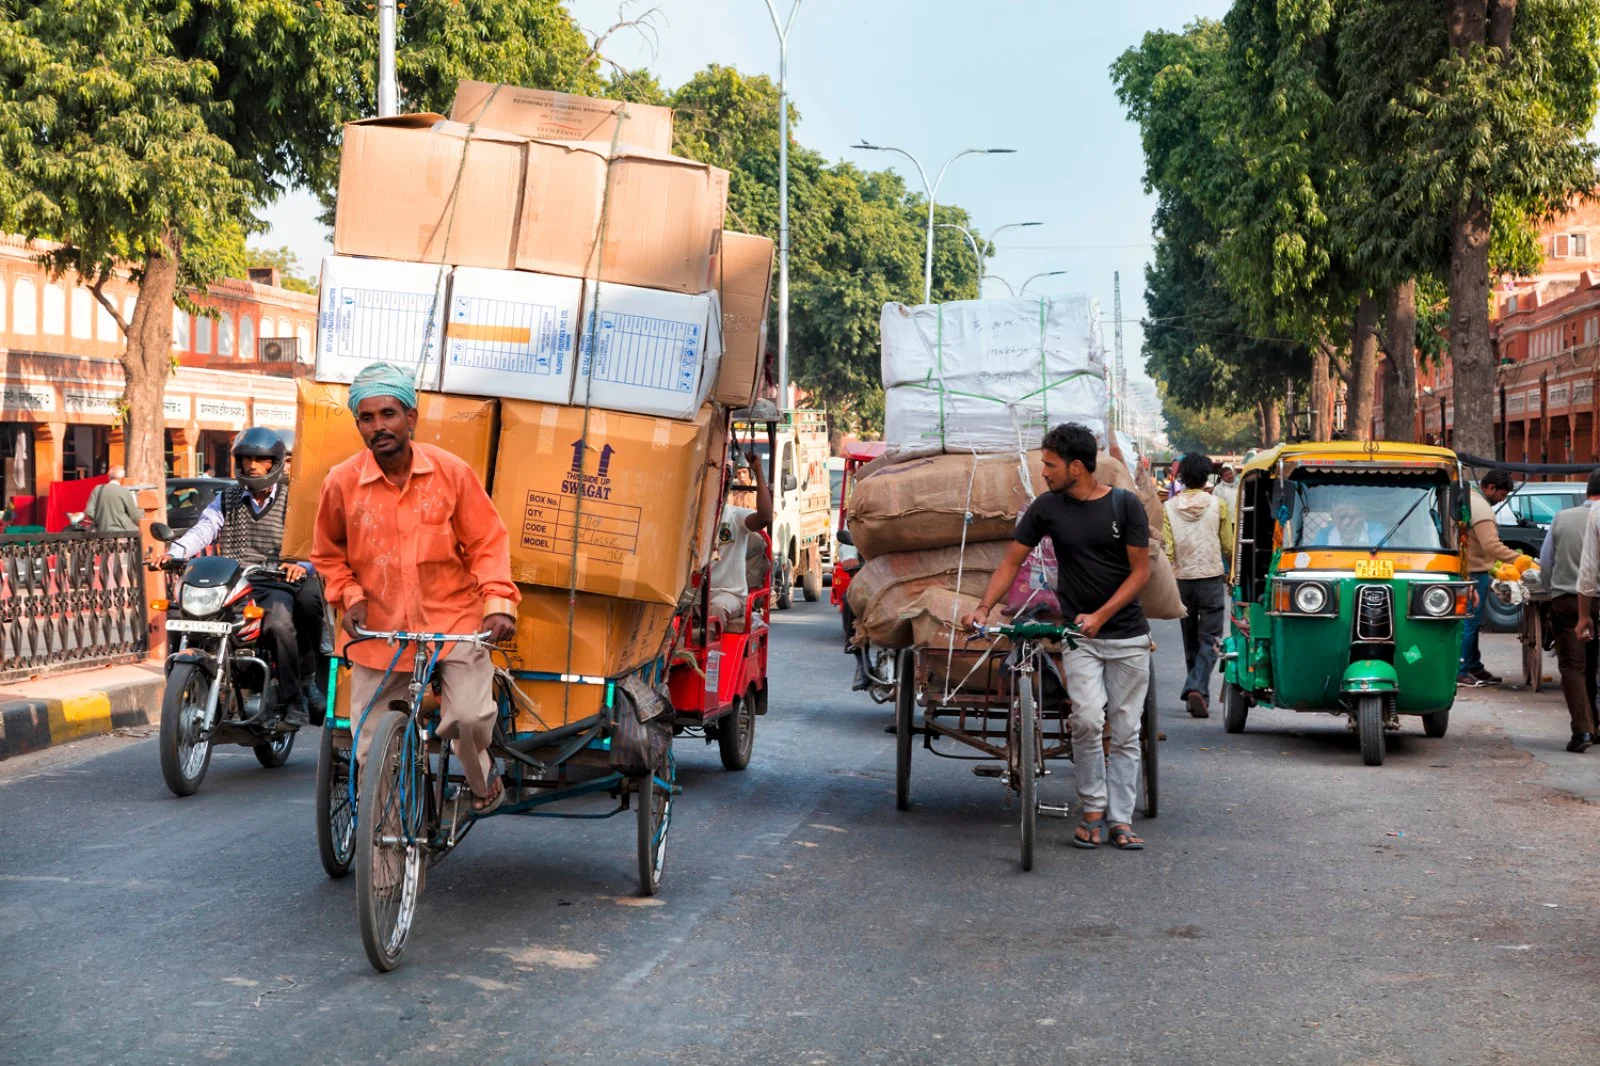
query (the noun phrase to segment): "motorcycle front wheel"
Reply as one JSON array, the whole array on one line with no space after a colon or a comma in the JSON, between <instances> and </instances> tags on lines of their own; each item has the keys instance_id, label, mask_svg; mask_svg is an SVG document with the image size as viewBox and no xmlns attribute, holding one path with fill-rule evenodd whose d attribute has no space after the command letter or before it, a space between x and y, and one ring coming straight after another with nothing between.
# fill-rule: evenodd
<instances>
[{"instance_id":1,"label":"motorcycle front wheel","mask_svg":"<svg viewBox=\"0 0 1600 1066\"><path fill-rule=\"evenodd\" d=\"M195 663L181 662L173 665L165 685L159 734L159 750L162 776L169 790L179 797L193 795L199 788L208 769L212 746L210 737L198 738L197 734L203 724L210 685L205 672Z\"/></svg>"}]
</instances>

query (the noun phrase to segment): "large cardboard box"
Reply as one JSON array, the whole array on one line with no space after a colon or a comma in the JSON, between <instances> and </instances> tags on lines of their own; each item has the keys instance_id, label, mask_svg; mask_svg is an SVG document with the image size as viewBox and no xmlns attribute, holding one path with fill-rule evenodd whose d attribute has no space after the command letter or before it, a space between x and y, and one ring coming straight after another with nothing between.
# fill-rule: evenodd
<instances>
[{"instance_id":1,"label":"large cardboard box","mask_svg":"<svg viewBox=\"0 0 1600 1066\"><path fill-rule=\"evenodd\" d=\"M595 98L514 86L461 79L451 111L451 120L520 134L531 139L616 142L662 152L672 152L673 114L671 108Z\"/></svg>"},{"instance_id":2,"label":"large cardboard box","mask_svg":"<svg viewBox=\"0 0 1600 1066\"><path fill-rule=\"evenodd\" d=\"M447 392L568 403L571 397L576 343L584 283L577 279L517 271L501 271L462 267L454 271L448 308L442 390Z\"/></svg>"},{"instance_id":3,"label":"large cardboard box","mask_svg":"<svg viewBox=\"0 0 1600 1066\"><path fill-rule=\"evenodd\" d=\"M609 143L537 141L529 143L527 178L517 239L516 268L694 294L714 287L728 188L728 172L700 163L638 148L619 149L613 159Z\"/></svg>"},{"instance_id":4,"label":"large cardboard box","mask_svg":"<svg viewBox=\"0 0 1600 1066\"><path fill-rule=\"evenodd\" d=\"M587 282L585 292L579 363L570 402L647 415L684 419L695 417L716 379L721 355L721 321L715 291L695 296L615 284Z\"/></svg>"},{"instance_id":5,"label":"large cardboard box","mask_svg":"<svg viewBox=\"0 0 1600 1066\"><path fill-rule=\"evenodd\" d=\"M572 583L579 591L674 606L688 583L702 480L706 473L714 410L709 406L690 422L576 407L503 400L493 502L511 534L512 572L516 581L565 590ZM709 450L710 467L720 461L718 449Z\"/></svg>"},{"instance_id":6,"label":"large cardboard box","mask_svg":"<svg viewBox=\"0 0 1600 1066\"><path fill-rule=\"evenodd\" d=\"M720 263L719 287L722 317L723 355L712 398L735 407L745 407L753 402L765 359L766 326L769 308L775 246L770 238L724 230Z\"/></svg>"},{"instance_id":7,"label":"large cardboard box","mask_svg":"<svg viewBox=\"0 0 1600 1066\"><path fill-rule=\"evenodd\" d=\"M514 265L517 219L522 199L528 146L526 138L490 129L471 131L463 124L444 121L441 115L426 113L365 120L344 126L334 240L335 253L408 261L509 269Z\"/></svg>"},{"instance_id":8,"label":"large cardboard box","mask_svg":"<svg viewBox=\"0 0 1600 1066\"><path fill-rule=\"evenodd\" d=\"M325 384L302 378L297 381L298 393L295 448L290 471L288 500L282 552L285 558L304 559L310 556L317 507L324 479L331 468L365 448L347 405L349 387L339 384ZM427 393L419 394L418 421L414 439L438 446L469 463L486 486L489 482L494 451L497 405L495 400Z\"/></svg>"},{"instance_id":9,"label":"large cardboard box","mask_svg":"<svg viewBox=\"0 0 1600 1066\"><path fill-rule=\"evenodd\" d=\"M518 687L529 701L518 708L518 731L546 730L598 713L604 698L604 686L517 677L523 672L578 675L590 678L615 678L643 666L661 653L675 610L670 606L578 593L570 606L567 591L524 585L518 611L515 650L509 663Z\"/></svg>"},{"instance_id":10,"label":"large cardboard box","mask_svg":"<svg viewBox=\"0 0 1600 1066\"><path fill-rule=\"evenodd\" d=\"M368 364L379 360L414 371L420 389L437 389L439 381L445 301L451 267L446 266L331 256L322 263L314 376L320 381L347 384Z\"/></svg>"}]
</instances>

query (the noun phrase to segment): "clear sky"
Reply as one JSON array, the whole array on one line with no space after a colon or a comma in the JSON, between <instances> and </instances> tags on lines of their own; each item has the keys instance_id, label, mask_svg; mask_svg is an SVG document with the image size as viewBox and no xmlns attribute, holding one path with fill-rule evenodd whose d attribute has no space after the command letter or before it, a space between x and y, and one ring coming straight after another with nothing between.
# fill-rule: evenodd
<instances>
[{"instance_id":1,"label":"clear sky","mask_svg":"<svg viewBox=\"0 0 1600 1066\"><path fill-rule=\"evenodd\" d=\"M1142 190L1139 135L1114 98L1107 71L1114 58L1152 29L1177 29L1198 16L1221 18L1227 0L803 0L791 35L788 87L801 118L794 137L832 159L850 159L869 167L894 166L920 185L911 165L889 154L849 150L861 138L907 149L932 172L957 151L971 147L1014 147L1017 155L962 158L951 167L938 198L967 208L984 234L1004 223L1039 220L1043 226L1001 234L989 269L1019 288L1034 273L1066 269L1066 276L1039 279L1029 291L1054 294L1088 291L1102 302L1108 349L1112 341L1113 272L1121 272L1125 345L1134 379L1141 338L1143 268L1149 257L1152 201ZM712 61L777 76L778 48L765 0L655 0L662 12L655 55L638 37L618 36L606 49L619 63L652 68L666 87L675 86ZM267 213L273 231L257 239L270 246L289 245L309 270L330 249L309 196L291 195ZM617 0L571 0L568 5L585 29L599 31L616 20ZM990 282L984 295L1002 295L1005 288ZM1142 406L1155 413L1153 388ZM774 0L783 15L794 0Z\"/></svg>"}]
</instances>

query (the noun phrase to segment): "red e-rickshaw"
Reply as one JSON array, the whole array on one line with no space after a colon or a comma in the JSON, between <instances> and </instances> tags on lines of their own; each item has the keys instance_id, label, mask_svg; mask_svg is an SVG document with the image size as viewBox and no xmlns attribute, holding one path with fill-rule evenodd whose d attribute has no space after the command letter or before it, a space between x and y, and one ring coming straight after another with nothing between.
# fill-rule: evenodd
<instances>
[{"instance_id":1,"label":"red e-rickshaw","mask_svg":"<svg viewBox=\"0 0 1600 1066\"><path fill-rule=\"evenodd\" d=\"M727 770L744 770L752 754L756 717L767 713L767 677L772 599L772 542L766 530L748 540L743 615L724 620L710 610L712 564L708 562L694 577L695 609L679 618L679 641L669 670L669 690L675 714L674 732L717 740L722 763ZM723 491L719 499L718 524L729 486L729 467L724 463ZM776 437L777 422L767 422L769 437ZM769 462L778 455L777 447L768 446ZM732 438L730 447L737 449L740 442ZM769 484L776 470L768 470Z\"/></svg>"},{"instance_id":2,"label":"red e-rickshaw","mask_svg":"<svg viewBox=\"0 0 1600 1066\"><path fill-rule=\"evenodd\" d=\"M860 568L862 561L847 537L840 537L832 571L830 602L840 609L844 633L847 643L853 635L854 619L846 599L846 593L854 573ZM885 454L888 446L883 442L855 442L844 446L840 457L844 460L844 469L840 492L836 535L845 534L851 486L855 475L860 468Z\"/></svg>"}]
</instances>

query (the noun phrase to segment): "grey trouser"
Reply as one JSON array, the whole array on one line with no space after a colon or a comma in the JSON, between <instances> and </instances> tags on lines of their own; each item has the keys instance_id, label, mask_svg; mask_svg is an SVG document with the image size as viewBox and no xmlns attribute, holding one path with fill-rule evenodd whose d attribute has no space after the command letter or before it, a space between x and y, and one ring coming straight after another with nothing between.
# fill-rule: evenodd
<instances>
[{"instance_id":1,"label":"grey trouser","mask_svg":"<svg viewBox=\"0 0 1600 1066\"><path fill-rule=\"evenodd\" d=\"M1181 694L1197 691L1209 700L1211 675L1214 671L1224 630L1226 603L1226 578L1219 576L1211 578L1177 580L1179 595L1187 613L1181 623L1187 674Z\"/></svg>"},{"instance_id":2,"label":"grey trouser","mask_svg":"<svg viewBox=\"0 0 1600 1066\"><path fill-rule=\"evenodd\" d=\"M1066 680L1071 706L1071 727L1076 786L1083 812L1104 811L1109 824L1129 824L1136 800L1140 762L1140 728L1149 679L1150 637L1143 635L1124 639L1077 638L1077 648L1064 653ZM1104 728L1110 719L1110 752L1102 757Z\"/></svg>"},{"instance_id":3,"label":"grey trouser","mask_svg":"<svg viewBox=\"0 0 1600 1066\"><path fill-rule=\"evenodd\" d=\"M487 650L479 646L457 643L434 668L441 690L441 720L438 735L455 741L455 754L471 790L480 797L488 793L486 776L490 763L487 751L492 739L496 710L493 694L494 665ZM350 667L350 710L358 763L364 763L379 716L388 709L391 700L407 701L411 675L409 650L382 686L385 671L354 664ZM365 726L357 730L369 702L372 710L365 717Z\"/></svg>"}]
</instances>

